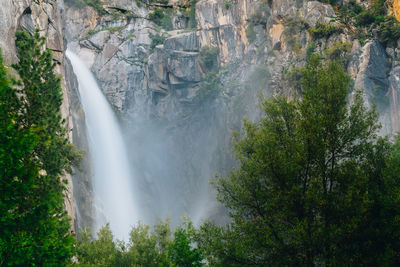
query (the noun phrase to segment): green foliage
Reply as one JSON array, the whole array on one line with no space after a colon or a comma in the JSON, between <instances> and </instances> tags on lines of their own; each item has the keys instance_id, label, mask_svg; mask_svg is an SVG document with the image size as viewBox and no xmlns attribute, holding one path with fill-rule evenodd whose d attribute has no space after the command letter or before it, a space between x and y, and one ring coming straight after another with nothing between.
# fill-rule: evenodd
<instances>
[{"instance_id":1,"label":"green foliage","mask_svg":"<svg viewBox=\"0 0 400 267\"><path fill-rule=\"evenodd\" d=\"M373 24L379 25L384 19L384 17L386 12L385 5L385 1L387 0L373 0L372 2L371 9L369 10L364 10L359 13L356 17L356 25L359 26L365 26L369 27Z\"/></svg>"},{"instance_id":2,"label":"green foliage","mask_svg":"<svg viewBox=\"0 0 400 267\"><path fill-rule=\"evenodd\" d=\"M338 15L339 19L344 25L348 27L354 24L354 19L364 10L362 6L357 3L356 0L350 0L348 3L342 6Z\"/></svg>"},{"instance_id":3,"label":"green foliage","mask_svg":"<svg viewBox=\"0 0 400 267\"><path fill-rule=\"evenodd\" d=\"M134 18L134 14L130 12L128 12L125 17L128 22L130 21Z\"/></svg>"},{"instance_id":4,"label":"green foliage","mask_svg":"<svg viewBox=\"0 0 400 267\"><path fill-rule=\"evenodd\" d=\"M356 25L359 26L369 26L375 22L376 18L370 11L365 10L363 11L357 15L356 20Z\"/></svg>"},{"instance_id":5,"label":"green foliage","mask_svg":"<svg viewBox=\"0 0 400 267\"><path fill-rule=\"evenodd\" d=\"M211 71L207 72L205 78L202 79L200 87L196 95L196 97L194 101L198 103L202 103L206 100L215 98L216 95L222 90L221 79L221 72L217 70L213 70L215 71Z\"/></svg>"},{"instance_id":6,"label":"green foliage","mask_svg":"<svg viewBox=\"0 0 400 267\"><path fill-rule=\"evenodd\" d=\"M316 43L315 42L311 42L309 46L307 47L306 52L306 59L308 60L311 56L311 55L315 53L316 45Z\"/></svg>"},{"instance_id":7,"label":"green foliage","mask_svg":"<svg viewBox=\"0 0 400 267\"><path fill-rule=\"evenodd\" d=\"M331 5L334 5L338 4L339 0L318 0L318 1L323 3L327 3Z\"/></svg>"},{"instance_id":8,"label":"green foliage","mask_svg":"<svg viewBox=\"0 0 400 267\"><path fill-rule=\"evenodd\" d=\"M204 68L206 71L207 72L212 71L218 68L218 56L219 52L218 47L215 47L205 46L201 48L200 55L200 60L204 66Z\"/></svg>"},{"instance_id":9,"label":"green foliage","mask_svg":"<svg viewBox=\"0 0 400 267\"><path fill-rule=\"evenodd\" d=\"M371 7L371 12L376 16L383 16L386 14L386 10L385 3L386 5L386 0L372 0Z\"/></svg>"},{"instance_id":10,"label":"green foliage","mask_svg":"<svg viewBox=\"0 0 400 267\"><path fill-rule=\"evenodd\" d=\"M180 227L176 229L174 235L174 239L171 243L169 247L169 258L178 266L191 266L196 267L204 265L201 263L203 259L200 249L193 247L193 242L196 238L196 231L193 225L189 220L184 223L184 227Z\"/></svg>"},{"instance_id":11,"label":"green foliage","mask_svg":"<svg viewBox=\"0 0 400 267\"><path fill-rule=\"evenodd\" d=\"M375 0L371 1L371 9L365 9L354 0L352 0L341 7L339 15L340 21L351 30L356 38L363 40L374 37L372 34L376 29L382 43L387 46L393 46L399 37L399 24L395 18L387 15L386 4L386 0Z\"/></svg>"},{"instance_id":12,"label":"green foliage","mask_svg":"<svg viewBox=\"0 0 400 267\"><path fill-rule=\"evenodd\" d=\"M169 0L149 0L149 3L152 4L156 3L164 5L167 5L169 2Z\"/></svg>"},{"instance_id":13,"label":"green foliage","mask_svg":"<svg viewBox=\"0 0 400 267\"><path fill-rule=\"evenodd\" d=\"M126 266L126 259L123 255L124 247L119 245L114 242L112 233L108 225L107 225L98 231L96 240L94 240L89 230L82 232L81 235L80 240L77 241L76 250L76 255L79 260L79 266Z\"/></svg>"},{"instance_id":14,"label":"green foliage","mask_svg":"<svg viewBox=\"0 0 400 267\"><path fill-rule=\"evenodd\" d=\"M397 45L397 41L400 37L400 23L392 16L387 16L384 21L380 26L379 39L384 45L389 46L395 46Z\"/></svg>"},{"instance_id":15,"label":"green foliage","mask_svg":"<svg viewBox=\"0 0 400 267\"><path fill-rule=\"evenodd\" d=\"M131 260L133 261L134 265L145 266L170 266L171 264L168 257L168 251L170 240L171 233L169 225L169 219L165 223L161 222L154 226L154 230L150 232L150 227L146 225L139 224L138 226L133 228L130 234L130 247L128 251Z\"/></svg>"},{"instance_id":16,"label":"green foliage","mask_svg":"<svg viewBox=\"0 0 400 267\"><path fill-rule=\"evenodd\" d=\"M163 44L166 38L164 35L158 34L158 33L154 35L150 33L150 37L152 41L150 47L152 50L158 45Z\"/></svg>"},{"instance_id":17,"label":"green foliage","mask_svg":"<svg viewBox=\"0 0 400 267\"><path fill-rule=\"evenodd\" d=\"M102 4L101 0L66 0L66 2L70 3L73 5L80 7L86 6L90 6L94 8L98 13L98 14L103 15L107 13Z\"/></svg>"},{"instance_id":18,"label":"green foliage","mask_svg":"<svg viewBox=\"0 0 400 267\"><path fill-rule=\"evenodd\" d=\"M35 149L35 154L41 160L43 170L49 175L59 176L64 174L64 171L71 171L72 165L77 165L80 159L78 153L68 141L67 133L60 112L60 107L62 103L61 79L53 73L57 63L52 61L52 54L51 50L40 51L46 39L41 38L37 29L32 37L26 31L16 32L16 39L17 55L19 59L18 63L13 64L13 68L18 72L19 76L18 85L23 86L24 99L23 104L24 115L22 118L23 125L28 128L33 128L40 139L40 143Z\"/></svg>"},{"instance_id":19,"label":"green foliage","mask_svg":"<svg viewBox=\"0 0 400 267\"><path fill-rule=\"evenodd\" d=\"M195 29L197 25L197 23L195 15L196 8L196 4L198 0L190 0L190 8L189 15L188 28L193 29Z\"/></svg>"},{"instance_id":20,"label":"green foliage","mask_svg":"<svg viewBox=\"0 0 400 267\"><path fill-rule=\"evenodd\" d=\"M225 9L229 9L232 5L232 2L230 1L224 1L224 5Z\"/></svg>"},{"instance_id":21,"label":"green foliage","mask_svg":"<svg viewBox=\"0 0 400 267\"><path fill-rule=\"evenodd\" d=\"M269 71L267 66L263 65L257 65L249 76L246 82L246 86L251 89L262 90L268 84L271 77L271 75Z\"/></svg>"},{"instance_id":22,"label":"green foliage","mask_svg":"<svg viewBox=\"0 0 400 267\"><path fill-rule=\"evenodd\" d=\"M13 65L19 76L19 80L12 83L18 87L12 87L7 80L5 70L0 58L0 192L0 262L0 266L64 266L72 256L73 237L69 232L70 228L69 219L64 209L64 194L66 181L62 181L61 177L78 160L79 156L73 146L69 143L60 113L60 106L62 102L60 79L54 73L55 64L52 60L52 54L50 50L42 51L44 40L37 29L32 37L26 32L16 32L16 45L19 62Z\"/></svg>"},{"instance_id":23,"label":"green foliage","mask_svg":"<svg viewBox=\"0 0 400 267\"><path fill-rule=\"evenodd\" d=\"M333 43L331 47L328 49L327 54L328 59L332 60L336 60L341 63L342 63L344 67L347 67L347 65L350 59L351 45L350 43L337 41L338 42Z\"/></svg>"},{"instance_id":24,"label":"green foliage","mask_svg":"<svg viewBox=\"0 0 400 267\"><path fill-rule=\"evenodd\" d=\"M334 25L330 24L327 25L327 24L319 22L317 22L315 28L310 27L308 30L312 36L312 37L316 39L321 38L327 38L331 36L333 34L342 32L341 31L341 29Z\"/></svg>"},{"instance_id":25,"label":"green foliage","mask_svg":"<svg viewBox=\"0 0 400 267\"><path fill-rule=\"evenodd\" d=\"M267 1L263 0L259 8L250 16L249 21L255 25L259 25L260 24L265 26L268 22L269 14L270 10L267 6L269 5L270 6L272 5L272 1Z\"/></svg>"},{"instance_id":26,"label":"green foliage","mask_svg":"<svg viewBox=\"0 0 400 267\"><path fill-rule=\"evenodd\" d=\"M303 20L301 18L295 17L296 18L291 18L286 21L285 21L284 25L285 27L284 32L285 36L290 37L288 36L298 35L302 30L310 28L309 27L309 25Z\"/></svg>"},{"instance_id":27,"label":"green foliage","mask_svg":"<svg viewBox=\"0 0 400 267\"><path fill-rule=\"evenodd\" d=\"M247 28L246 29L246 36L249 41L250 42L254 42L256 38L256 34L254 30L254 26L253 22L250 22Z\"/></svg>"},{"instance_id":28,"label":"green foliage","mask_svg":"<svg viewBox=\"0 0 400 267\"><path fill-rule=\"evenodd\" d=\"M285 21L284 25L285 27L283 33L285 37L285 40L284 38L286 44L289 48L298 52L300 51L301 47L298 42L298 38L300 33L304 30L309 28L309 26L305 21L298 17L294 17L296 18L291 18L286 21Z\"/></svg>"},{"instance_id":29,"label":"green foliage","mask_svg":"<svg viewBox=\"0 0 400 267\"><path fill-rule=\"evenodd\" d=\"M301 86L302 72L303 72L302 68L297 67L293 67L292 69L285 74L284 78L288 83L290 87L294 89L295 92L300 92L301 90ZM311 59L311 56L310 57ZM309 61L309 58L308 59Z\"/></svg>"},{"instance_id":30,"label":"green foliage","mask_svg":"<svg viewBox=\"0 0 400 267\"><path fill-rule=\"evenodd\" d=\"M196 236L196 231L191 222L187 221L183 226L177 228L172 239L172 235L169 224L169 219L164 222L159 222L151 231L149 226L140 224L132 229L130 233L130 238L128 243L121 241L114 241L113 235L108 225L99 230L97 239L93 239L92 235L87 231L82 234L82 238L78 241L76 249L79 263L80 266L169 266L201 266L202 256L198 249L193 247Z\"/></svg>"},{"instance_id":31,"label":"green foliage","mask_svg":"<svg viewBox=\"0 0 400 267\"><path fill-rule=\"evenodd\" d=\"M228 208L232 223L226 228L207 223L202 227L199 239L199 248L204 250L208 262L214 266L350 266L354 265L369 266L383 265L392 266L399 264L400 243L398 237L400 233L398 217L400 206L398 165L394 171L391 165L400 160L398 152L393 155L390 142L377 136L377 115L374 110L366 110L360 91L355 94L352 104L347 103L350 79L340 64L334 61L322 63L320 55L313 55L301 72L301 97L295 96L291 99L278 95L263 103L265 115L258 124L245 120L242 138L235 133L235 151L239 166L226 178L216 177L214 184L218 192L218 199Z\"/></svg>"},{"instance_id":32,"label":"green foliage","mask_svg":"<svg viewBox=\"0 0 400 267\"><path fill-rule=\"evenodd\" d=\"M161 8L156 8L153 12L149 14L149 20L153 21L156 24L167 30L172 30L173 28L172 22L170 14L172 10L173 9L167 8L169 9Z\"/></svg>"},{"instance_id":33,"label":"green foliage","mask_svg":"<svg viewBox=\"0 0 400 267\"><path fill-rule=\"evenodd\" d=\"M201 81L201 85L196 95L195 102L201 103L207 99L211 99L215 97L219 93L222 88L220 79L221 77L221 73L219 68L218 57L219 51L217 47L203 46L200 52L200 62L205 73L205 78Z\"/></svg>"}]
</instances>

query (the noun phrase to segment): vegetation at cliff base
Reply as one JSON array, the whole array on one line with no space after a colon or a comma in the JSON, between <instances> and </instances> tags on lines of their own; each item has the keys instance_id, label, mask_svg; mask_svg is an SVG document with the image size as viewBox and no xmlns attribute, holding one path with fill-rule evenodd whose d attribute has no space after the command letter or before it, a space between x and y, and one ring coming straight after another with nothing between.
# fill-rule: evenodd
<instances>
[{"instance_id":1,"label":"vegetation at cliff base","mask_svg":"<svg viewBox=\"0 0 400 267\"><path fill-rule=\"evenodd\" d=\"M350 81L341 64L334 61L322 63L319 55L312 55L307 64L301 71L301 87L298 95L290 99L279 95L263 102L265 115L258 124L246 121L242 135L235 133L235 155L240 165L232 171L229 177L217 177L214 181L219 200L228 208L232 221L226 228L208 222L201 227L198 245L204 252L207 260L211 266L325 266L329 265L344 266L360 265L377 266L393 266L399 264L400 240L399 220L400 206L399 140L394 144L376 134L379 127L375 111L364 108L361 92L356 92L349 107L347 100Z\"/></svg>"},{"instance_id":2,"label":"vegetation at cliff base","mask_svg":"<svg viewBox=\"0 0 400 267\"><path fill-rule=\"evenodd\" d=\"M26 32L16 32L16 42L17 54L19 61L12 66L18 74L18 78L11 78L0 60L0 205L0 266L49 266L62 265L69 261L73 254L73 247L74 239L70 232L70 220L64 209L66 182L61 180L62 176L79 160L79 154L69 142L60 111L62 96L60 78L54 74L55 64L52 59L52 54L50 50L42 50L45 41L36 30L32 37Z\"/></svg>"},{"instance_id":3,"label":"vegetation at cliff base","mask_svg":"<svg viewBox=\"0 0 400 267\"><path fill-rule=\"evenodd\" d=\"M197 230L188 221L177 229L173 235L167 222L158 224L151 231L149 226L140 225L132 229L128 243L114 241L108 226L99 231L97 241L85 232L77 247L77 256L82 266L269 266L396 266L400 264L400 137L393 143L386 138L378 136L377 114L374 109L367 109L364 105L361 91L353 92L352 102L348 102L351 80L344 70L344 64L340 60L347 44L337 44L339 52L324 60L317 54L310 54L306 66L297 70L299 84L293 97L278 95L264 101L262 107L265 115L256 123L245 120L242 134L234 133L234 150L238 163L227 178L218 176L213 180L219 199L228 209L231 221L227 226L220 226L207 221Z\"/></svg>"},{"instance_id":4,"label":"vegetation at cliff base","mask_svg":"<svg viewBox=\"0 0 400 267\"><path fill-rule=\"evenodd\" d=\"M128 266L202 266L203 258L200 249L193 246L195 241L196 233L195 229L190 221L186 221L172 233L168 219L164 222L160 222L151 229L148 225L139 224L131 229L129 242L115 241L112 233L108 225L99 230L97 239L93 239L89 231L82 233L82 237L78 242L76 248L78 261L80 266L117 266L121 267Z\"/></svg>"}]
</instances>

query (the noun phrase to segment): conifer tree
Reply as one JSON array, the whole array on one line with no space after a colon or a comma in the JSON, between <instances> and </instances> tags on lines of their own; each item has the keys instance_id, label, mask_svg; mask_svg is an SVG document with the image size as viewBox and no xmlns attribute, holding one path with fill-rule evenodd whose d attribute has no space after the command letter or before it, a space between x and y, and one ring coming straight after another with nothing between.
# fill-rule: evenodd
<instances>
[{"instance_id":1,"label":"conifer tree","mask_svg":"<svg viewBox=\"0 0 400 267\"><path fill-rule=\"evenodd\" d=\"M70 171L72 165L77 163L75 160L79 158L77 153L69 143L64 125L64 121L61 116L60 109L62 102L62 92L60 82L60 78L54 74L56 64L52 59L52 50L43 50L45 41L45 37L40 37L37 28L31 37L27 31L20 31L16 33L16 39L17 55L20 61L12 66L19 74L19 83L23 88L21 93L24 97L23 106L24 112L22 118L22 123L25 128L33 128L41 139L34 151L43 165L42 168L50 175L61 175L66 170Z\"/></svg>"},{"instance_id":2,"label":"conifer tree","mask_svg":"<svg viewBox=\"0 0 400 267\"><path fill-rule=\"evenodd\" d=\"M69 219L64 209L64 193L66 189L66 181L61 180L62 175L69 171L72 165L79 160L79 155L68 140L60 113L60 106L62 102L60 79L54 73L55 66L50 50L43 50L44 41L37 29L32 37L26 32L16 32L16 40L17 54L19 62L13 66L20 76L11 86L4 67L0 61L0 214L0 266L63 266L72 258L73 237L70 233Z\"/></svg>"}]
</instances>

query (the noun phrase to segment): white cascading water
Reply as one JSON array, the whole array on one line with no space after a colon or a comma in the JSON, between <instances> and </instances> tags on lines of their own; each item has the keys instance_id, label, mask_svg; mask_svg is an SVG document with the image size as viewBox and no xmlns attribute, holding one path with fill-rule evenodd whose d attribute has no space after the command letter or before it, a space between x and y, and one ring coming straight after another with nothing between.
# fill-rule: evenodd
<instances>
[{"instance_id":1,"label":"white cascading water","mask_svg":"<svg viewBox=\"0 0 400 267\"><path fill-rule=\"evenodd\" d=\"M138 220L134 198L132 177L122 136L117 120L110 105L99 88L93 75L89 69L81 59L75 54L67 49L66 54L72 65L79 84L79 93L80 99L85 115L90 153L94 170L94 195L96 210L96 221L94 227L95 232L108 222L113 233L118 239L127 240L131 228Z\"/></svg>"}]
</instances>

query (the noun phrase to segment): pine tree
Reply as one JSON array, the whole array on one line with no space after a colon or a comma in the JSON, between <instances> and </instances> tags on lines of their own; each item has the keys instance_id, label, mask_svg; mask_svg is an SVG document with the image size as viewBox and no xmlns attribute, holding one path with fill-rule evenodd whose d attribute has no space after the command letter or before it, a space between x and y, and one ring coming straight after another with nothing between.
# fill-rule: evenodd
<instances>
[{"instance_id":1,"label":"pine tree","mask_svg":"<svg viewBox=\"0 0 400 267\"><path fill-rule=\"evenodd\" d=\"M49 50L43 51L44 40L37 29L32 37L26 32L16 32L16 45L19 62L13 66L20 76L10 85L4 66L0 63L0 193L0 266L64 266L72 256L73 237L70 233L70 220L64 210L64 193L66 189L66 181L61 180L62 175L69 171L72 165L79 160L78 154L68 140L60 113L60 106L62 102L60 79L54 73L55 65L52 60L52 56Z\"/></svg>"},{"instance_id":2,"label":"pine tree","mask_svg":"<svg viewBox=\"0 0 400 267\"><path fill-rule=\"evenodd\" d=\"M24 97L23 105L24 115L22 118L22 123L25 128L33 128L41 139L34 151L43 165L42 169L46 171L48 175L61 175L65 170L70 171L72 165L77 164L75 160L79 158L76 152L69 143L60 111L60 107L62 103L62 92L60 82L60 78L54 74L56 64L52 59L52 50L47 50L43 51L45 40L44 36L41 38L37 29L32 37L27 31L21 31L16 33L16 39L17 55L20 61L12 66L19 74L19 83L23 88L21 93Z\"/></svg>"}]
</instances>

